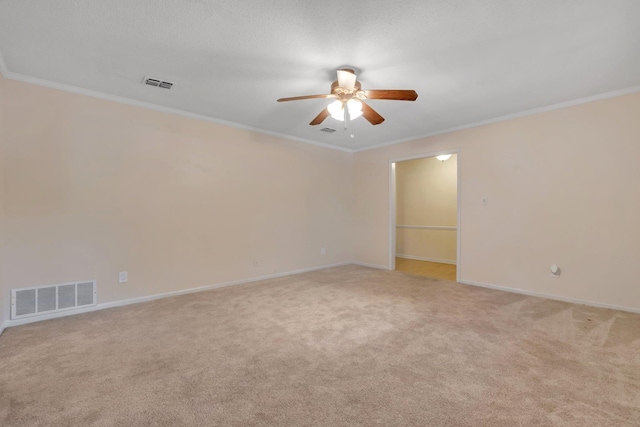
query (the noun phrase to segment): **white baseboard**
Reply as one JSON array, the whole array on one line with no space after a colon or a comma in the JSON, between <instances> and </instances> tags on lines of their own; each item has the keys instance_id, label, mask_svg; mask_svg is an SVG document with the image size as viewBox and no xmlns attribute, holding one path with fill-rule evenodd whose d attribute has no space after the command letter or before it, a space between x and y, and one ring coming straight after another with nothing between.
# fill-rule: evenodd
<instances>
[{"instance_id":1,"label":"white baseboard","mask_svg":"<svg viewBox=\"0 0 640 427\"><path fill-rule=\"evenodd\" d=\"M81 309L28 318L12 320L6 320L2 325L1 330L10 327L22 325L46 320L74 315L111 308L118 307L160 299L175 296L215 289L265 280L293 275L352 264L349 262L341 263L279 273L246 279L244 279L199 287L133 298L97 304L97 305Z\"/></svg>"},{"instance_id":2,"label":"white baseboard","mask_svg":"<svg viewBox=\"0 0 640 427\"><path fill-rule=\"evenodd\" d=\"M640 308L635 308L591 301L555 295L532 291L489 284L466 280L462 280L458 283L503 291L537 297L554 300L577 304L623 311L635 313L640 313Z\"/></svg>"},{"instance_id":3,"label":"white baseboard","mask_svg":"<svg viewBox=\"0 0 640 427\"><path fill-rule=\"evenodd\" d=\"M389 270L389 266L383 265L371 264L367 263L359 262L354 261L349 264L356 265L371 268L385 270Z\"/></svg>"},{"instance_id":4,"label":"white baseboard","mask_svg":"<svg viewBox=\"0 0 640 427\"><path fill-rule=\"evenodd\" d=\"M140 297L104 303L70 312L61 312L34 318L28 318L13 320L5 320L0 326L0 336L6 328L31 323L111 308L123 306L175 296L249 283L281 277L348 265L357 265L376 269L389 270L388 266L358 262L354 261L321 266L298 270L233 281L200 287ZM507 287L466 280L462 280L458 283L514 293L584 305L636 313L640 313L640 308L634 308L578 299Z\"/></svg>"},{"instance_id":5,"label":"white baseboard","mask_svg":"<svg viewBox=\"0 0 640 427\"><path fill-rule=\"evenodd\" d=\"M427 261L431 262L448 264L455 265L457 264L455 260L448 260L433 258L408 255L400 254L396 254L396 257L401 258L414 260Z\"/></svg>"}]
</instances>

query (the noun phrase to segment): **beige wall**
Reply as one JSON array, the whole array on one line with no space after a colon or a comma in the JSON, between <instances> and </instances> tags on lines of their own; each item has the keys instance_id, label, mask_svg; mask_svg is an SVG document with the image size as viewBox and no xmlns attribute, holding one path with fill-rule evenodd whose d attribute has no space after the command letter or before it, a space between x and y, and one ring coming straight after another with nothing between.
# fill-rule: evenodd
<instances>
[{"instance_id":1,"label":"beige wall","mask_svg":"<svg viewBox=\"0 0 640 427\"><path fill-rule=\"evenodd\" d=\"M353 260L386 267L388 259L388 160L459 148L461 181L461 279L470 281L640 309L640 263L640 186L640 142L640 94L615 98L368 151L351 154L218 125L25 84L0 79L0 154L3 244L1 315L7 317L9 288L96 278L101 303ZM562 278L551 279L548 269L552 262L562 266ZM117 272L129 270L129 283L117 284ZM326 246L328 255L320 256L320 248ZM487 207L481 204L482 197L490 198Z\"/></svg>"},{"instance_id":2,"label":"beige wall","mask_svg":"<svg viewBox=\"0 0 640 427\"><path fill-rule=\"evenodd\" d=\"M460 149L461 199L461 255L459 266L462 280L520 289L554 295L640 309L640 219L640 169L637 165L640 153L640 94L632 94L381 148L355 153L354 158L354 239L356 260L367 264L388 265L388 222L389 160L456 148ZM556 262L562 269L562 277L555 279L550 277L549 266ZM482 197L489 197L488 206L482 206Z\"/></svg>"},{"instance_id":3,"label":"beige wall","mask_svg":"<svg viewBox=\"0 0 640 427\"><path fill-rule=\"evenodd\" d=\"M404 226L442 226L457 227L457 157L454 153L451 158L443 162L431 157L397 162L395 167L396 179L396 224ZM456 262L456 230L437 230L401 227L396 229L396 255L434 261Z\"/></svg>"},{"instance_id":4,"label":"beige wall","mask_svg":"<svg viewBox=\"0 0 640 427\"><path fill-rule=\"evenodd\" d=\"M350 223L352 154L219 125L26 84L0 79L2 111L8 125L4 139L5 212L6 216L5 293L14 288L97 278L99 303L131 298L350 261ZM129 272L129 283L119 284L116 280L121 269ZM326 247L327 255L321 256L320 247ZM253 265L253 258L259 259L259 268Z\"/></svg>"}]
</instances>

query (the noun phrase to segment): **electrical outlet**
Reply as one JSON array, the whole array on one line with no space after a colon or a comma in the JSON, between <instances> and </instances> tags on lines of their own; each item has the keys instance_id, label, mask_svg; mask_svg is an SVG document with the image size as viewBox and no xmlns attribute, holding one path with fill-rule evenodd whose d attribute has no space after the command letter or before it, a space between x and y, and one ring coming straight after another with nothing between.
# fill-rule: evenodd
<instances>
[{"instance_id":1,"label":"electrical outlet","mask_svg":"<svg viewBox=\"0 0 640 427\"><path fill-rule=\"evenodd\" d=\"M126 271L122 271L121 273L120 271L118 275L119 283L123 283L127 282L128 278L128 272Z\"/></svg>"},{"instance_id":2,"label":"electrical outlet","mask_svg":"<svg viewBox=\"0 0 640 427\"><path fill-rule=\"evenodd\" d=\"M253 260L253 265L255 268L259 267L259 261L256 259Z\"/></svg>"},{"instance_id":3,"label":"electrical outlet","mask_svg":"<svg viewBox=\"0 0 640 427\"><path fill-rule=\"evenodd\" d=\"M320 253L321 255L325 255L326 253L326 247L325 249L324 247L320 249Z\"/></svg>"},{"instance_id":4,"label":"electrical outlet","mask_svg":"<svg viewBox=\"0 0 640 427\"><path fill-rule=\"evenodd\" d=\"M483 206L484 206L488 205L489 201L488 196L487 198L486 196L482 198L482 202L481 200Z\"/></svg>"}]
</instances>

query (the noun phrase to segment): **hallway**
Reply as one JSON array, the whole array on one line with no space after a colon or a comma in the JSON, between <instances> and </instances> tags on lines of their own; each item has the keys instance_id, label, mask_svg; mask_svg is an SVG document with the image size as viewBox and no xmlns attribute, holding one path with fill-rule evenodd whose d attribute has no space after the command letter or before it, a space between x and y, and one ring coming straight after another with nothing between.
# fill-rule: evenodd
<instances>
[{"instance_id":1,"label":"hallway","mask_svg":"<svg viewBox=\"0 0 640 427\"><path fill-rule=\"evenodd\" d=\"M439 279L455 281L456 279L456 265L409 259L396 257L396 271L397 271Z\"/></svg>"}]
</instances>

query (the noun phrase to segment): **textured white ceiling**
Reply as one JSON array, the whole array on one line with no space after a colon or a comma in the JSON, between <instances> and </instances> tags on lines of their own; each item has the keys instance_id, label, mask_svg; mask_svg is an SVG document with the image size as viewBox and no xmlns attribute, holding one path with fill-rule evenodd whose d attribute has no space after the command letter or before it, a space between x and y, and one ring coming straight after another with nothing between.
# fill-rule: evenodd
<instances>
[{"instance_id":1,"label":"textured white ceiling","mask_svg":"<svg viewBox=\"0 0 640 427\"><path fill-rule=\"evenodd\" d=\"M375 0L361 1L329 0L313 2L294 0L255 1L165 0L5 0L0 2L0 50L10 75L29 76L194 113L300 139L355 149L412 138L527 110L640 85L640 0ZM307 124L329 102L317 99L277 104L276 98L328 92L337 67L355 67L364 89L415 89L420 96L416 102L374 100L369 102L387 121L375 127L361 118L353 122L351 132L322 133L324 125L340 129L342 124L329 117L321 126L312 127ZM170 91L140 84L145 74L177 83Z\"/></svg>"}]
</instances>

